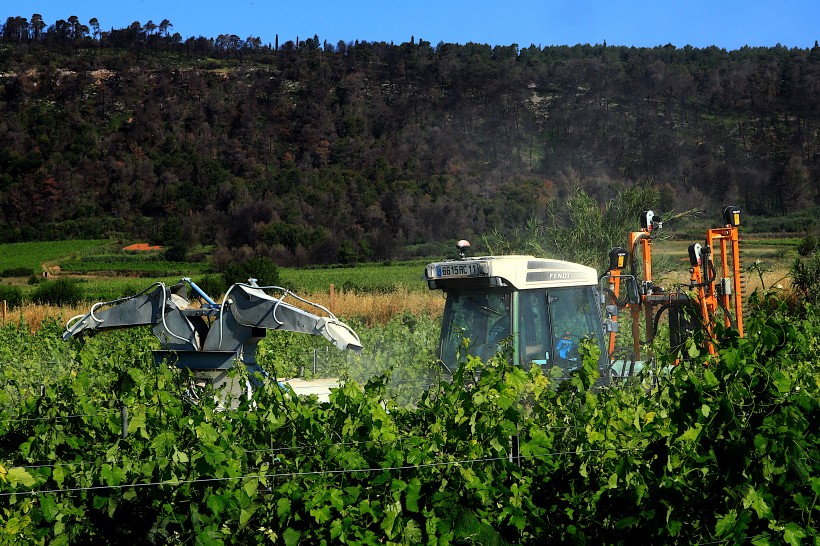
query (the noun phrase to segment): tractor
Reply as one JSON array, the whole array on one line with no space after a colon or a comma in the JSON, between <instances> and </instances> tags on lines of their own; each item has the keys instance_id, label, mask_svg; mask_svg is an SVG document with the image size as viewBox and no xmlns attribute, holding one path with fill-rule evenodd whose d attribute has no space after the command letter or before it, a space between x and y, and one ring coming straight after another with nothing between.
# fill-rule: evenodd
<instances>
[{"instance_id":1,"label":"tractor","mask_svg":"<svg viewBox=\"0 0 820 546\"><path fill-rule=\"evenodd\" d=\"M459 362L470 356L486 359L502 350L511 355L515 363L526 367L537 365L550 369L557 366L566 374L580 366L579 347L581 340L588 339L600 349L599 370L603 379L631 376L652 360L644 349L653 341L663 314L668 313L670 349L679 351L698 328L705 333L706 347L710 352L716 351L710 340L719 313L725 325L737 328L742 336L742 288L738 231L741 210L727 206L723 213L723 227L708 230L704 245L697 243L689 246L690 278L689 284L666 290L653 282L651 249L662 227L661 218L649 210L641 213L641 228L629 234L629 251L619 247L611 250L609 269L600 277L594 268L571 262L520 255L468 257L469 241L458 241L459 258L427 264L424 276L430 290L442 290L446 299L438 350L440 363L451 372ZM618 331L626 321L631 322L631 346L618 347Z\"/></svg>"}]
</instances>

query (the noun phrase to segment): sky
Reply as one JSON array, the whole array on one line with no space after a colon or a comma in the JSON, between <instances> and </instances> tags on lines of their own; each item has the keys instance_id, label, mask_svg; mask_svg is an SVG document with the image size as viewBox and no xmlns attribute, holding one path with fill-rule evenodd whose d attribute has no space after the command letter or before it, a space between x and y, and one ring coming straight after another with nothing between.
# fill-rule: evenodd
<instances>
[{"instance_id":1,"label":"sky","mask_svg":"<svg viewBox=\"0 0 820 546\"><path fill-rule=\"evenodd\" d=\"M134 22L159 24L164 18L172 23L171 33L178 32L183 38L203 36L209 38L232 33L243 39L253 36L261 38L263 44L274 44L278 33L279 43L316 36L333 44L358 40L400 43L422 39L435 45L441 42L464 44L470 42L493 45L546 46L557 45L600 44L649 47L671 44L678 47L689 45L699 48L714 46L729 50L746 46L811 48L820 37L820 0L414 0L111 0L3 0L0 4L0 23L10 16L30 17L38 12L48 25L75 14L83 24L96 17L102 30L125 28Z\"/></svg>"}]
</instances>

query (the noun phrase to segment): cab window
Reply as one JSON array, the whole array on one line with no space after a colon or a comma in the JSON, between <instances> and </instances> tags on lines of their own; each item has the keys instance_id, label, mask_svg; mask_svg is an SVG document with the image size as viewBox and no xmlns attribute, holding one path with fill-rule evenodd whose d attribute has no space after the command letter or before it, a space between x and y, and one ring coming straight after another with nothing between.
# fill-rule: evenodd
<instances>
[{"instance_id":1,"label":"cab window","mask_svg":"<svg viewBox=\"0 0 820 546\"><path fill-rule=\"evenodd\" d=\"M519 293L519 314L520 338L519 352L523 364L533 363L545 365L549 359L549 355L551 348L549 317L546 294L546 290L530 290Z\"/></svg>"},{"instance_id":2,"label":"cab window","mask_svg":"<svg viewBox=\"0 0 820 546\"><path fill-rule=\"evenodd\" d=\"M440 356L442 361L450 370L454 370L457 362L465 359L467 355L477 356L485 360L496 354L500 348L501 342L511 335L511 293L495 291L493 292L448 293L443 320Z\"/></svg>"},{"instance_id":3,"label":"cab window","mask_svg":"<svg viewBox=\"0 0 820 546\"><path fill-rule=\"evenodd\" d=\"M589 335L599 343L603 344L600 316L592 287L571 287L565 288L522 291L519 295L518 317L520 333L519 346L521 364L537 364L550 367L557 366L566 369L572 369L578 366L578 349L580 341Z\"/></svg>"}]
</instances>

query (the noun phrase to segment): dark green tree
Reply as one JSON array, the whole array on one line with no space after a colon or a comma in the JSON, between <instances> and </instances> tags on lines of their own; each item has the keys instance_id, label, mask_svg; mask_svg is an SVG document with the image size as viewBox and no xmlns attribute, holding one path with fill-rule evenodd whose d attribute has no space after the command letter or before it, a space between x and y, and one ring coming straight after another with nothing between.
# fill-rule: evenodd
<instances>
[{"instance_id":1,"label":"dark green tree","mask_svg":"<svg viewBox=\"0 0 820 546\"><path fill-rule=\"evenodd\" d=\"M249 279L256 279L257 284L261 286L274 286L280 284L280 278L279 271L275 264L269 258L262 256L254 256L242 262L228 266L222 274L225 284L229 286L235 283L247 283Z\"/></svg>"}]
</instances>

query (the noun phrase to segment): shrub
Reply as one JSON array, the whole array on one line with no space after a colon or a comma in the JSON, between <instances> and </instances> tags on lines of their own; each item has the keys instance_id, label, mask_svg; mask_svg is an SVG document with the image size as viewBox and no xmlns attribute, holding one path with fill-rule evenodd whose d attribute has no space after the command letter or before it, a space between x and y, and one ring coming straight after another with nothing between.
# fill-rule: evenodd
<instances>
[{"instance_id":1,"label":"shrub","mask_svg":"<svg viewBox=\"0 0 820 546\"><path fill-rule=\"evenodd\" d=\"M31 299L34 303L57 305L77 305L83 298L82 288L76 282L66 279L59 279L55 281L45 282L37 286L31 295Z\"/></svg>"},{"instance_id":2,"label":"shrub","mask_svg":"<svg viewBox=\"0 0 820 546\"><path fill-rule=\"evenodd\" d=\"M345 239L341 244L338 254L338 259L339 263L344 264L355 264L358 260L358 255L351 241Z\"/></svg>"},{"instance_id":3,"label":"shrub","mask_svg":"<svg viewBox=\"0 0 820 546\"><path fill-rule=\"evenodd\" d=\"M207 294L216 300L223 294L226 292L227 286L224 281L223 276L217 275L207 275L199 279L194 279L194 282Z\"/></svg>"},{"instance_id":4,"label":"shrub","mask_svg":"<svg viewBox=\"0 0 820 546\"><path fill-rule=\"evenodd\" d=\"M279 271L275 264L268 258L261 256L256 256L250 258L243 262L236 264L227 267L223 273L223 279L226 285L229 286L235 283L246 283L249 278L255 278L260 286L278 285L280 281Z\"/></svg>"},{"instance_id":5,"label":"shrub","mask_svg":"<svg viewBox=\"0 0 820 546\"><path fill-rule=\"evenodd\" d=\"M797 259L791 269L792 285L793 289L806 301L810 303L817 303L820 299L820 255L816 254L811 257L803 260Z\"/></svg>"},{"instance_id":6,"label":"shrub","mask_svg":"<svg viewBox=\"0 0 820 546\"><path fill-rule=\"evenodd\" d=\"M9 277L28 277L34 275L34 269L27 267L16 267L6 269L0 272L0 277L8 278Z\"/></svg>"},{"instance_id":7,"label":"shrub","mask_svg":"<svg viewBox=\"0 0 820 546\"><path fill-rule=\"evenodd\" d=\"M12 308L19 306L23 300L23 296L22 291L19 287L0 285L0 300L6 301L8 306Z\"/></svg>"},{"instance_id":8,"label":"shrub","mask_svg":"<svg viewBox=\"0 0 820 546\"><path fill-rule=\"evenodd\" d=\"M171 262L176 262L174 263L183 262L186 260L187 252L187 247L183 244L173 244L165 249L163 254L165 259Z\"/></svg>"},{"instance_id":9,"label":"shrub","mask_svg":"<svg viewBox=\"0 0 820 546\"><path fill-rule=\"evenodd\" d=\"M810 234L801 240L797 247L797 251L799 255L805 257L810 255L814 253L818 245L818 241L816 236Z\"/></svg>"},{"instance_id":10,"label":"shrub","mask_svg":"<svg viewBox=\"0 0 820 546\"><path fill-rule=\"evenodd\" d=\"M45 278L39 275L35 275L33 274L27 279L27 284L32 285L36 285L45 282Z\"/></svg>"}]
</instances>

